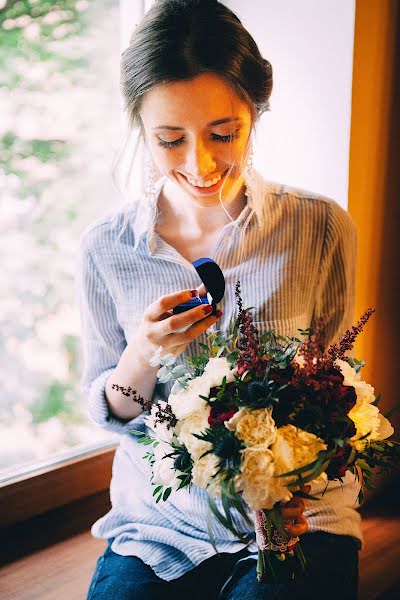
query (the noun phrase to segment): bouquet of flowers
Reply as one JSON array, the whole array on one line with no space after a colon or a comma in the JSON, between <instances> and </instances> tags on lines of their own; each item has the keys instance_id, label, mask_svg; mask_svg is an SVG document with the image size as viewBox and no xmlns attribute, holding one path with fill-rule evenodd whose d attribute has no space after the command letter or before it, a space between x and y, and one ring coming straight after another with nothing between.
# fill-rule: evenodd
<instances>
[{"instance_id":1,"label":"bouquet of flowers","mask_svg":"<svg viewBox=\"0 0 400 600\"><path fill-rule=\"evenodd\" d=\"M346 332L339 342L323 350L323 322L318 323L315 331L299 330L304 339L281 337L270 330L261 336L254 326L250 309L243 309L239 281L236 286L238 318L230 324L228 336L215 331L208 335L209 344L201 346L203 351L189 361L189 370L183 365L175 365L176 358L171 354L163 355L160 347L152 359L152 366L160 365L158 376L160 382L176 379L167 402L153 404L137 395L135 391L118 388L150 411L147 421L150 433L132 431L149 449L143 458L151 462L151 481L156 502L166 501L171 493L196 484L208 491L210 512L245 545L255 540L236 529L234 517L235 509L255 529L258 548L257 578L261 581L267 577L292 579L305 571L305 560L298 539L287 534L281 512L282 505L296 495L313 500L319 500L304 491L305 484L342 478L349 469L361 483L360 503L364 489L372 486L374 466L387 471L397 463L400 445L387 439L394 433L389 420L380 413L373 386L361 380L360 371L365 362L345 356L375 309L368 309L356 325ZM214 544L212 530L209 526L210 541Z\"/></svg>"}]
</instances>

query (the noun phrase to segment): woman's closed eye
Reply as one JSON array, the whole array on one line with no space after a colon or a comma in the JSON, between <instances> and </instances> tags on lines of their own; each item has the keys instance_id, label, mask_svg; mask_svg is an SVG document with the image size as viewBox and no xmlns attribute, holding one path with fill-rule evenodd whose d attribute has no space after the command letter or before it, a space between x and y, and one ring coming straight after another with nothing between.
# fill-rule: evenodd
<instances>
[{"instance_id":1,"label":"woman's closed eye","mask_svg":"<svg viewBox=\"0 0 400 600\"><path fill-rule=\"evenodd\" d=\"M226 143L230 142L239 137L239 130L234 132L226 135L220 135L215 133L211 133L211 137L212 141L223 142L221 143ZM158 141L159 145L163 147L170 148L178 146L182 144L185 140L184 135L176 140L168 141L158 137Z\"/></svg>"}]
</instances>

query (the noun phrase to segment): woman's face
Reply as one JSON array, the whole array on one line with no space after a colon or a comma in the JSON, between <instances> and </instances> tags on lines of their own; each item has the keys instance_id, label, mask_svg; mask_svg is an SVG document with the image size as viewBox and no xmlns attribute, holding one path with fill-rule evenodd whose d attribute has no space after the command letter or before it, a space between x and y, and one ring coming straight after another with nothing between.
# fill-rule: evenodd
<instances>
[{"instance_id":1,"label":"woman's face","mask_svg":"<svg viewBox=\"0 0 400 600\"><path fill-rule=\"evenodd\" d=\"M223 200L233 201L241 189L243 181L241 175L246 159L245 154L252 124L252 116L248 104L239 97L220 76L210 73L205 73L188 80L173 82L156 86L144 96L140 113L148 146L156 165L161 173L168 176L180 189L198 202L208 205L219 203L219 191L223 184ZM234 169L227 174L232 164Z\"/></svg>"}]
</instances>

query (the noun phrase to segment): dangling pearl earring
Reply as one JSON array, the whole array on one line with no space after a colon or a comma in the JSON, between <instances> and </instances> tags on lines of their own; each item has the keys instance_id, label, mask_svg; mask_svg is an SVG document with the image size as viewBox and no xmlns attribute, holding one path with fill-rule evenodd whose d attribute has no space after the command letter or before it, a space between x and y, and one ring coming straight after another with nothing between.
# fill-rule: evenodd
<instances>
[{"instance_id":1,"label":"dangling pearl earring","mask_svg":"<svg viewBox=\"0 0 400 600\"><path fill-rule=\"evenodd\" d=\"M156 189L155 184L156 183L155 176L156 169L152 157L147 149L145 152L145 197L149 207L152 208L154 205L156 193Z\"/></svg>"},{"instance_id":2,"label":"dangling pearl earring","mask_svg":"<svg viewBox=\"0 0 400 600\"><path fill-rule=\"evenodd\" d=\"M247 164L246 166L247 176L249 180L254 176L253 167L253 161L254 155L253 148L253 144L251 144ZM246 182L245 187L245 193L246 197L250 197L250 191L248 186Z\"/></svg>"}]
</instances>

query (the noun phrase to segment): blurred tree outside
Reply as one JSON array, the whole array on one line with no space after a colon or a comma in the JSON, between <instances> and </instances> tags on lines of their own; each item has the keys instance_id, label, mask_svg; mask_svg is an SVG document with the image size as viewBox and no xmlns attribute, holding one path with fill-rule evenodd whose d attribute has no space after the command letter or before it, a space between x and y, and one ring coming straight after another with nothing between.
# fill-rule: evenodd
<instances>
[{"instance_id":1,"label":"blurred tree outside","mask_svg":"<svg viewBox=\"0 0 400 600\"><path fill-rule=\"evenodd\" d=\"M87 421L86 400L78 389L82 366L79 315L74 286L79 235L84 227L119 202L118 193L112 181L112 166L120 142L119 43L119 9L117 0L60 0L49 2L42 0L0 0L0 257L3 275L0 282L0 469L43 458L73 446L100 441L109 435Z\"/></svg>"}]
</instances>

